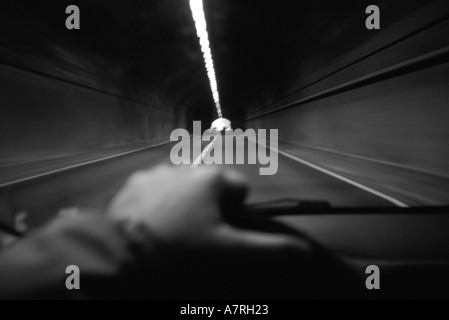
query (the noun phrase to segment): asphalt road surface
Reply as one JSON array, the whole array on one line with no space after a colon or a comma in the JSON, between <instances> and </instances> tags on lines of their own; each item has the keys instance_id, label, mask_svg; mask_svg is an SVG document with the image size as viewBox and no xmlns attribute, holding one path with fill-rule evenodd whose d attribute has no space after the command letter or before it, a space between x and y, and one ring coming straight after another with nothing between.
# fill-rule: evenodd
<instances>
[{"instance_id":1,"label":"asphalt road surface","mask_svg":"<svg viewBox=\"0 0 449 320\"><path fill-rule=\"evenodd\" d=\"M76 208L83 208L100 212L124 183L129 175L138 170L145 170L161 164L171 165L170 153L175 143L169 143L122 156L42 177L32 181L16 185L1 191L0 206L4 223L13 224L17 213L26 214L26 224L31 227L39 225L47 221L62 209L67 213ZM395 206L392 202L362 188L352 184L305 164L283 154L278 155L277 173L270 175L260 175L260 168L268 165L261 165L258 160L256 164L236 164L234 143L233 150L234 157L231 164L211 164L231 168L243 173L247 178L250 185L250 192L247 202L251 203L285 199L312 200L323 200L328 202L333 206ZM245 163L247 163L249 146L256 141L247 141L244 146L245 154ZM202 151L209 145L209 153L212 146L207 142L202 142ZM185 165L193 162L193 152L191 152ZM225 151L225 142L227 138L219 136L222 142L222 150Z\"/></svg>"},{"instance_id":2,"label":"asphalt road surface","mask_svg":"<svg viewBox=\"0 0 449 320\"><path fill-rule=\"evenodd\" d=\"M247 202L252 203L288 199L328 201L332 206L354 206L358 207L367 206L390 206L395 204L349 183L334 177L324 172L300 162L293 157L288 157L283 153L279 153L277 157L277 170L275 174L271 175L261 175L260 168L268 167L269 163L264 165L259 163L259 157L256 155L257 164L247 164L249 145L253 145L252 151L256 150L256 145L269 155L272 155L271 161L274 161L275 157L273 153L277 150L267 150L263 141L260 143L245 140L245 164L236 164L236 147L234 142L233 153L234 157L232 164L219 164L219 165L239 171L246 176L250 185L250 192ZM222 137L222 148L224 154L225 152L225 143L229 142L230 138ZM259 153L258 148L256 153Z\"/></svg>"}]
</instances>

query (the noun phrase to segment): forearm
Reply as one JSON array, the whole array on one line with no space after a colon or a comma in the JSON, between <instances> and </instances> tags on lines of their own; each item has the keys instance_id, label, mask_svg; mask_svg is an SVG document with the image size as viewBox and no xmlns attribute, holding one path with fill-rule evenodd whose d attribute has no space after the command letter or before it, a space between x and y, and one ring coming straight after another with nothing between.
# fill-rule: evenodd
<instances>
[{"instance_id":1,"label":"forearm","mask_svg":"<svg viewBox=\"0 0 449 320\"><path fill-rule=\"evenodd\" d=\"M82 214L73 218L62 218L58 219L24 239L12 244L0 253L0 298L75 298L106 297L122 296L125 292L118 292L124 288L122 283L126 283L126 276L129 272L148 252L144 252L149 248L141 233L127 229L122 225L104 216ZM66 280L68 276L66 269L70 264L78 267L80 271L80 290L70 290L66 288Z\"/></svg>"}]
</instances>

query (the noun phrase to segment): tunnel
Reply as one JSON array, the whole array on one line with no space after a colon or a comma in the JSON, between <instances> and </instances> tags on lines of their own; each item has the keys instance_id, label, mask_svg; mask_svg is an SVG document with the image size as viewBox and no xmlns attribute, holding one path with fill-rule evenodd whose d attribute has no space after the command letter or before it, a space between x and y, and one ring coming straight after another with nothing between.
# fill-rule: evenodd
<instances>
[{"instance_id":1,"label":"tunnel","mask_svg":"<svg viewBox=\"0 0 449 320\"><path fill-rule=\"evenodd\" d=\"M279 154L279 177L255 184L250 198L256 202L269 198L300 198L325 201L337 206L439 206L448 204L449 186L449 37L449 3L445 1L376 0L375 4L380 10L380 28L371 30L365 26L371 1L359 0L272 1L206 0L203 4L223 116L231 121L233 129L277 130ZM7 1L0 3L0 83L0 200L1 222L6 225L17 223L18 215L25 214L30 225L40 224L63 208L76 208L83 205L101 206L133 171L152 167L168 159L171 133L177 129L193 130L195 120L201 122L203 131L218 117L189 1L176 0L123 2L119 1ZM80 9L80 28L68 30L66 8L74 3ZM235 165L254 181L261 179L254 170ZM296 165L306 166L317 173L297 173ZM128 161L114 166L113 162L122 157ZM340 185L350 181L351 191ZM99 198L86 200L95 191ZM104 185L118 186L109 190ZM143 159L140 152L148 152Z\"/></svg>"}]
</instances>

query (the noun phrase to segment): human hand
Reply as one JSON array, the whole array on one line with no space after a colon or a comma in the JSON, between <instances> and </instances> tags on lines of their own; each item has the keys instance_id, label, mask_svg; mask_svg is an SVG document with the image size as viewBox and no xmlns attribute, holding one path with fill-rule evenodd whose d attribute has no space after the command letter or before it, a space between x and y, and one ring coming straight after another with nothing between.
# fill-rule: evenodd
<instances>
[{"instance_id":1,"label":"human hand","mask_svg":"<svg viewBox=\"0 0 449 320\"><path fill-rule=\"evenodd\" d=\"M148 279L144 281L152 284L148 289L152 291L156 297L209 298L213 297L244 298L288 297L312 294L311 290L321 288L319 281L329 283L327 266L319 266L334 260L321 254L317 246L307 237L290 233L261 231L256 228L248 229L238 225L239 218L244 218L243 203L247 190L247 185L243 177L236 172L221 170L216 167L199 167L194 170L186 168L159 167L153 170L134 174L110 204L108 212L112 218L138 228L148 235L151 247L146 272Z\"/></svg>"}]
</instances>

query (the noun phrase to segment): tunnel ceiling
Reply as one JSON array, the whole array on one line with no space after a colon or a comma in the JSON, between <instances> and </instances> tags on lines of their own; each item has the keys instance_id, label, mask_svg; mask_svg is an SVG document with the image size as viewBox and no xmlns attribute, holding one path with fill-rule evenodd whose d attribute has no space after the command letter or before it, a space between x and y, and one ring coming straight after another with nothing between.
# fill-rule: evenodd
<instances>
[{"instance_id":1,"label":"tunnel ceiling","mask_svg":"<svg viewBox=\"0 0 449 320\"><path fill-rule=\"evenodd\" d=\"M189 112L194 118L212 119L216 114L195 30L187 0L87 1L8 1L0 3L0 25L2 31L0 59L3 63L28 69L157 107ZM306 1L290 0L276 1L204 0L210 40L224 116L233 120L242 119L249 110L267 105L296 90L324 66L330 65L334 59L376 35L376 31L368 31L365 27L365 8L372 2L357 0L345 1L323 0ZM375 2L381 9L382 29L430 1L396 1L380 0ZM65 8L71 4L79 5L81 12L81 30L70 31L65 28Z\"/></svg>"}]
</instances>

